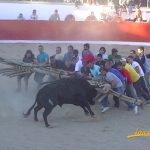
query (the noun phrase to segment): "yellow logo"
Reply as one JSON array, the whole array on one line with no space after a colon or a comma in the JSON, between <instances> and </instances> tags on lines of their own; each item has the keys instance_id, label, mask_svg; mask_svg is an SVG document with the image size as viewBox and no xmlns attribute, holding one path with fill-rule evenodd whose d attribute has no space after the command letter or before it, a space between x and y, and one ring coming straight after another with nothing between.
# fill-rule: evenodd
<instances>
[{"instance_id":1,"label":"yellow logo","mask_svg":"<svg viewBox=\"0 0 150 150\"><path fill-rule=\"evenodd\" d=\"M150 130L146 130L144 131L143 129L143 131L139 129L137 129L135 133L132 134L127 136L127 138L140 137L146 136L150 136Z\"/></svg>"}]
</instances>

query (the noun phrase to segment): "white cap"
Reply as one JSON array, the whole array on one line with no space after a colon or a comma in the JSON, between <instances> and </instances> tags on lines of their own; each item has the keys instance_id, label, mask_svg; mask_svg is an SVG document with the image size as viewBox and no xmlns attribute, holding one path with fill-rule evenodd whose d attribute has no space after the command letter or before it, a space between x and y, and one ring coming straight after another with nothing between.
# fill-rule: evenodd
<instances>
[{"instance_id":1,"label":"white cap","mask_svg":"<svg viewBox=\"0 0 150 150\"><path fill-rule=\"evenodd\" d=\"M120 62L121 61L126 61L126 58L121 58Z\"/></svg>"}]
</instances>

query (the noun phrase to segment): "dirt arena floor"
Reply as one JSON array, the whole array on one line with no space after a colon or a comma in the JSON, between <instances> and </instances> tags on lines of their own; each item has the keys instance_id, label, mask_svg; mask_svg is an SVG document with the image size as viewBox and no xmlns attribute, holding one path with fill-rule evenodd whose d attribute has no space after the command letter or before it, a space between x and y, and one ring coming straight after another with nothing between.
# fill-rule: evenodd
<instances>
[{"instance_id":1,"label":"dirt arena floor","mask_svg":"<svg viewBox=\"0 0 150 150\"><path fill-rule=\"evenodd\" d=\"M114 109L113 107L107 112L103 114L101 112L101 106L98 102L92 109L96 114L96 118L93 119L89 117L84 116L83 111L78 107L71 105L64 105L61 109L60 107L56 107L53 112L49 115L48 119L49 123L55 127L53 128L46 128L43 121L42 114L42 109L38 114L40 122L34 122L33 117L33 113L27 118L23 118L23 114L34 102L37 91L36 84L33 80L33 74L30 79L29 87L29 91L27 92L24 91L24 82L23 84L23 88L20 93L16 92L17 85L16 78L8 78L0 75L0 150L134 150L149 150L150 144L150 137L137 137L130 139L126 138L129 134L133 134L137 129L144 130L150 130L150 105L144 106L144 109L140 109L139 115L135 115L132 111L127 111L127 106L123 103L121 103L121 107L118 109ZM22 59L26 50L31 49L37 56L38 52L37 48L39 44L0 44L0 57L18 59ZM109 54L112 48L117 48L121 55L126 56L129 54L129 50L133 49L137 49L138 46L100 45L91 45L91 50L96 54L100 46L105 46ZM46 52L50 55L54 54L56 46L61 46L64 54L67 50L67 46L70 44L43 44ZM82 52L83 44L73 44L74 47ZM150 51L150 47L145 47L148 53ZM4 66L0 64L0 68ZM110 96L110 102L112 99Z\"/></svg>"}]
</instances>

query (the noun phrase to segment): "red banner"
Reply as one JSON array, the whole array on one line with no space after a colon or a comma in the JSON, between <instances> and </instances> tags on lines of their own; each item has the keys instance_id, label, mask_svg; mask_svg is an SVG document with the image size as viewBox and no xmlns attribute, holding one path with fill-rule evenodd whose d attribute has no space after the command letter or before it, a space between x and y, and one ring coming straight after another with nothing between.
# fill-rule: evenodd
<instances>
[{"instance_id":1,"label":"red banner","mask_svg":"<svg viewBox=\"0 0 150 150\"><path fill-rule=\"evenodd\" d=\"M59 22L37 21L28 21L6 20L1 20L0 23L0 40L39 40L60 41L87 41L85 40L94 41L120 41L127 42L125 41L136 42L150 42L150 23L134 23L126 22L118 23L96 22Z\"/></svg>"}]
</instances>

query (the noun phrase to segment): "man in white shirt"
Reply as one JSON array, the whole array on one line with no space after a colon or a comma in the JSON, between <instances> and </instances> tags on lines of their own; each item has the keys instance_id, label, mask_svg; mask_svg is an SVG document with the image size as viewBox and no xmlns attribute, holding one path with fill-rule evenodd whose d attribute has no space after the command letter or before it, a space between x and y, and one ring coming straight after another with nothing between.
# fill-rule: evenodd
<instances>
[{"instance_id":1,"label":"man in white shirt","mask_svg":"<svg viewBox=\"0 0 150 150\"><path fill-rule=\"evenodd\" d=\"M81 71L82 66L83 67L82 61L82 57L78 55L80 54L79 53L77 49L74 49L73 52L73 58L72 62L75 66L75 72L79 72L80 74Z\"/></svg>"},{"instance_id":2,"label":"man in white shirt","mask_svg":"<svg viewBox=\"0 0 150 150\"><path fill-rule=\"evenodd\" d=\"M38 20L38 17L36 9L33 9L32 14L30 17L30 20Z\"/></svg>"},{"instance_id":3,"label":"man in white shirt","mask_svg":"<svg viewBox=\"0 0 150 150\"><path fill-rule=\"evenodd\" d=\"M51 56L54 56L56 60L61 60L62 61L63 60L62 51L60 46L57 46L56 49L55 54Z\"/></svg>"}]
</instances>

